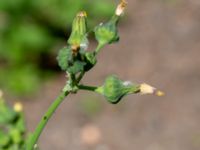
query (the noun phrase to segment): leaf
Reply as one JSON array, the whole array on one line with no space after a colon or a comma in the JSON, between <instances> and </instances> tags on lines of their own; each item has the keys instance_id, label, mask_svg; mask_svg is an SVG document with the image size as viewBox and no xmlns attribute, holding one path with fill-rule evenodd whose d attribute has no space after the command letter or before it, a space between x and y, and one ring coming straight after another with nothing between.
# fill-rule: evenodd
<instances>
[{"instance_id":1,"label":"leaf","mask_svg":"<svg viewBox=\"0 0 200 150\"><path fill-rule=\"evenodd\" d=\"M0 100L0 124L6 124L12 121L17 117L15 112L13 110L6 106L5 102L2 100Z\"/></svg>"},{"instance_id":2,"label":"leaf","mask_svg":"<svg viewBox=\"0 0 200 150\"><path fill-rule=\"evenodd\" d=\"M85 55L86 60L87 64L86 64L84 69L86 70L84 71L87 71L91 69L96 63L97 61L94 53L92 52L86 52Z\"/></svg>"},{"instance_id":3,"label":"leaf","mask_svg":"<svg viewBox=\"0 0 200 150\"><path fill-rule=\"evenodd\" d=\"M0 131L0 148L6 146L8 144L10 140L9 136L4 133L5 132Z\"/></svg>"},{"instance_id":4,"label":"leaf","mask_svg":"<svg viewBox=\"0 0 200 150\"><path fill-rule=\"evenodd\" d=\"M21 138L23 138L21 134L20 130L19 130L16 128L11 128L10 131L10 135L12 139L13 143L18 144L24 139Z\"/></svg>"},{"instance_id":5,"label":"leaf","mask_svg":"<svg viewBox=\"0 0 200 150\"><path fill-rule=\"evenodd\" d=\"M62 48L59 52L59 53L57 57L58 64L61 68L62 70L66 71L70 65L73 61L73 55L71 49L69 47L66 47Z\"/></svg>"},{"instance_id":6,"label":"leaf","mask_svg":"<svg viewBox=\"0 0 200 150\"><path fill-rule=\"evenodd\" d=\"M84 66L87 64L85 62L77 61L75 62L74 62L73 66L72 66L66 70L70 73L75 74L79 72L84 71Z\"/></svg>"}]
</instances>

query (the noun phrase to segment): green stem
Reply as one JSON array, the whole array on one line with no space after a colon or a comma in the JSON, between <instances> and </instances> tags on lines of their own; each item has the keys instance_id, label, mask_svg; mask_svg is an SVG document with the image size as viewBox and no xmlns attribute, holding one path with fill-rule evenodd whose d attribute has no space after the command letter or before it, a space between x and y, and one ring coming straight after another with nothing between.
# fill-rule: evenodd
<instances>
[{"instance_id":1,"label":"green stem","mask_svg":"<svg viewBox=\"0 0 200 150\"><path fill-rule=\"evenodd\" d=\"M80 81L83 77L85 73L85 71L82 71L78 77L76 83L79 83Z\"/></svg>"},{"instance_id":2,"label":"green stem","mask_svg":"<svg viewBox=\"0 0 200 150\"><path fill-rule=\"evenodd\" d=\"M96 49L95 50L95 55L99 53L100 49L104 47L105 44L103 43L99 43Z\"/></svg>"},{"instance_id":3,"label":"green stem","mask_svg":"<svg viewBox=\"0 0 200 150\"><path fill-rule=\"evenodd\" d=\"M94 91L99 87L89 86L84 85L80 85L78 86L80 90L85 90Z\"/></svg>"},{"instance_id":4,"label":"green stem","mask_svg":"<svg viewBox=\"0 0 200 150\"><path fill-rule=\"evenodd\" d=\"M37 142L38 139L46 125L49 119L51 118L55 111L64 99L69 93L69 92L62 91L60 94L55 100L52 104L48 109L44 116L42 118L34 132L33 135L32 135L30 140L27 145L27 149L25 150L33 150L34 146Z\"/></svg>"}]
</instances>

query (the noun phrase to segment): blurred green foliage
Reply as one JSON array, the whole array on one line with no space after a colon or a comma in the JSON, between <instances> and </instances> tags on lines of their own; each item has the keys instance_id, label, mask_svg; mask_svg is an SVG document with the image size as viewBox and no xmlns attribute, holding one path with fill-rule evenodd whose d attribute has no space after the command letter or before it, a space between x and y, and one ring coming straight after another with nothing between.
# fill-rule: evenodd
<instances>
[{"instance_id":1,"label":"blurred green foliage","mask_svg":"<svg viewBox=\"0 0 200 150\"><path fill-rule=\"evenodd\" d=\"M0 150L20 150L24 149L26 137L25 139L25 129L26 131L25 125L24 116L22 112L11 108L6 105L4 100L1 97L0 100Z\"/></svg>"},{"instance_id":2,"label":"blurred green foliage","mask_svg":"<svg viewBox=\"0 0 200 150\"><path fill-rule=\"evenodd\" d=\"M45 75L52 71L57 69L57 64L54 56L58 47L64 43L69 35L71 29L70 26L73 19L76 13L81 10L85 10L90 18L88 26L93 26L97 22L107 18L111 15L114 9L114 5L109 0L1 0L0 3L0 85L17 94L28 94L38 88L39 84Z\"/></svg>"}]
</instances>

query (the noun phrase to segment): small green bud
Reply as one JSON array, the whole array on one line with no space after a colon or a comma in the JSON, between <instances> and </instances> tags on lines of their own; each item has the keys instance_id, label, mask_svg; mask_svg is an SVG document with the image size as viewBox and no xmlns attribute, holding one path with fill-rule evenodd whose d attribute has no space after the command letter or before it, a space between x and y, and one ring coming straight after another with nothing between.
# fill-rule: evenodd
<instances>
[{"instance_id":1,"label":"small green bud","mask_svg":"<svg viewBox=\"0 0 200 150\"><path fill-rule=\"evenodd\" d=\"M72 31L70 36L68 40L68 44L79 47L84 46L88 44L87 35L86 19L87 15L85 11L80 11L82 12L79 12L73 21L72 27Z\"/></svg>"},{"instance_id":2,"label":"small green bud","mask_svg":"<svg viewBox=\"0 0 200 150\"><path fill-rule=\"evenodd\" d=\"M104 23L99 24L94 30L96 39L99 43L101 45L110 44L114 42L117 42L119 39L117 28L117 25L120 17L124 12L124 8L125 10L126 4L127 4L125 0L122 0L120 4L117 7L115 13L112 18L111 18L109 22L102 24Z\"/></svg>"},{"instance_id":3,"label":"small green bud","mask_svg":"<svg viewBox=\"0 0 200 150\"><path fill-rule=\"evenodd\" d=\"M123 97L126 95L134 93L138 93L139 91L139 86L126 81L125 82L121 80L117 77L112 75L112 76L107 77L105 81L104 85L96 89L97 92L105 96L109 102L115 104L119 102L122 98Z\"/></svg>"},{"instance_id":4,"label":"small green bud","mask_svg":"<svg viewBox=\"0 0 200 150\"><path fill-rule=\"evenodd\" d=\"M118 19L117 19L118 17L117 16L113 16L113 17L109 22L102 24L104 23L99 24L95 29L94 31L96 40L100 43L99 44L103 45L108 44L112 44L110 43L116 42L120 39L119 38L117 30L117 23Z\"/></svg>"}]
</instances>

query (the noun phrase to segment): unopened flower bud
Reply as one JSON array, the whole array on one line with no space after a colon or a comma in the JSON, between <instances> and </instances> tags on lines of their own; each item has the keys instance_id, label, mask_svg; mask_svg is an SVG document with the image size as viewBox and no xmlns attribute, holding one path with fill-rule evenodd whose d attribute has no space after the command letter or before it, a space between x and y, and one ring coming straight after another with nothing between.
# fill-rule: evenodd
<instances>
[{"instance_id":1,"label":"unopened flower bud","mask_svg":"<svg viewBox=\"0 0 200 150\"><path fill-rule=\"evenodd\" d=\"M117 77L115 76L110 76L106 78L104 85L98 88L97 89L96 91L101 94L105 96L109 102L115 104L119 102L124 96L129 94L136 93L139 91L139 86L131 83L130 82L128 83L129 82L124 82Z\"/></svg>"},{"instance_id":2,"label":"unopened flower bud","mask_svg":"<svg viewBox=\"0 0 200 150\"><path fill-rule=\"evenodd\" d=\"M72 45L79 47L82 45L84 45L84 46L88 43L87 38L87 32L86 34L87 30L86 19L87 15L85 11L80 11L82 12L79 12L73 21L72 28L72 32L69 38L68 42L71 46Z\"/></svg>"},{"instance_id":3,"label":"unopened flower bud","mask_svg":"<svg viewBox=\"0 0 200 150\"><path fill-rule=\"evenodd\" d=\"M117 26L116 28L117 24L115 20L114 22L112 19L110 21L104 24L102 23L100 24L96 27L94 33L95 31L95 35L96 39L100 45L110 44L119 40L118 32L117 31Z\"/></svg>"},{"instance_id":4,"label":"unopened flower bud","mask_svg":"<svg viewBox=\"0 0 200 150\"><path fill-rule=\"evenodd\" d=\"M119 39L117 28L117 26L120 16L123 14L126 4L125 0L122 0L120 4L118 5L114 15L112 17L107 23L102 23L97 26L94 31L95 33L95 35L96 39L101 46L106 44L110 44L118 41Z\"/></svg>"}]
</instances>

